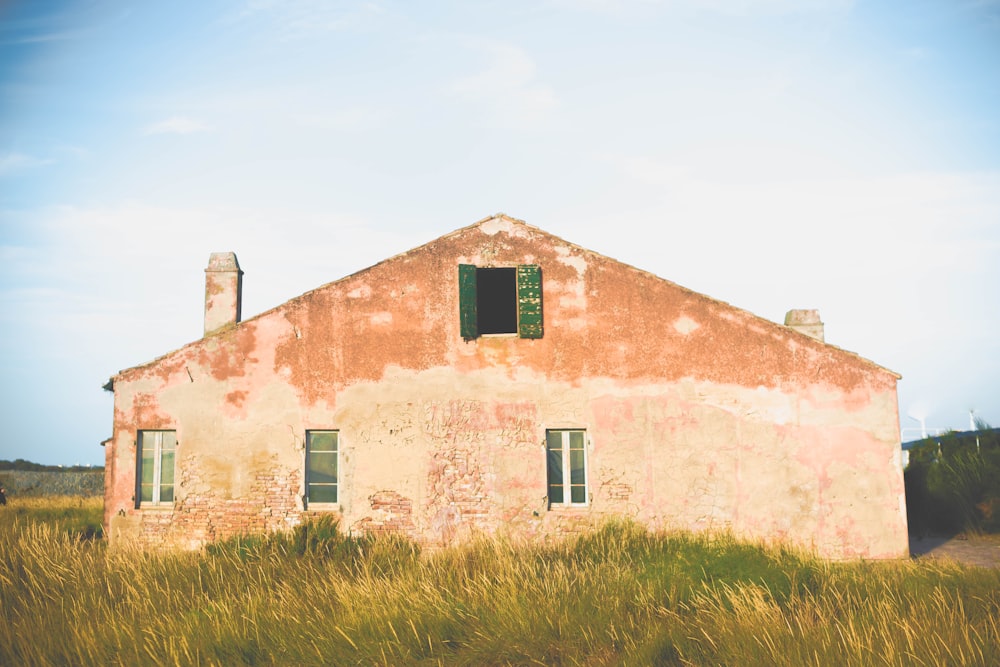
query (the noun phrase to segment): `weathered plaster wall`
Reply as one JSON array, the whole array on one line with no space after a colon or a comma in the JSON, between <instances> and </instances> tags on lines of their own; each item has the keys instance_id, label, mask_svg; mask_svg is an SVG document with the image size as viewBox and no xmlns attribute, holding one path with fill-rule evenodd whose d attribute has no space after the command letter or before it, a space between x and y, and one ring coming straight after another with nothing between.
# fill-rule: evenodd
<instances>
[{"instance_id":1,"label":"weathered plaster wall","mask_svg":"<svg viewBox=\"0 0 1000 667\"><path fill-rule=\"evenodd\" d=\"M791 541L832 557L892 557L905 555L907 546L894 374L858 357L502 217L475 225L292 300L282 306L115 378L115 431L108 448L106 516L112 536L193 546L239 532L284 529L302 521L304 438L306 429L340 430L340 514L343 525L357 531L400 531L429 544L445 543L473 532L503 530L540 537L579 529L609 515L627 515L656 528L727 529L750 536ZM545 336L535 341L502 336L463 341L459 331L457 264L508 266L534 262L542 267ZM570 427L587 429L590 504L585 508L549 510L546 501L544 430ZM134 510L136 430L176 428L178 485L172 510Z\"/></svg>"}]
</instances>

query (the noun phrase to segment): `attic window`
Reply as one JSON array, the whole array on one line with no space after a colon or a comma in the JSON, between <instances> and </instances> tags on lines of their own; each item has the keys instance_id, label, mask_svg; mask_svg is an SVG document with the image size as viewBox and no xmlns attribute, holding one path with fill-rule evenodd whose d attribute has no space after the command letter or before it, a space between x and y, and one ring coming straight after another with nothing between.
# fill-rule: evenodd
<instances>
[{"instance_id":1,"label":"attic window","mask_svg":"<svg viewBox=\"0 0 1000 667\"><path fill-rule=\"evenodd\" d=\"M517 311L516 268L480 268L476 270L477 288L477 310L479 335L517 333Z\"/></svg>"},{"instance_id":2,"label":"attic window","mask_svg":"<svg viewBox=\"0 0 1000 667\"><path fill-rule=\"evenodd\" d=\"M516 267L496 268L477 267L473 265L459 265L459 284L461 332L464 339L469 340L488 334L515 334L522 338L542 338L541 270L537 265L521 265Z\"/></svg>"}]
</instances>

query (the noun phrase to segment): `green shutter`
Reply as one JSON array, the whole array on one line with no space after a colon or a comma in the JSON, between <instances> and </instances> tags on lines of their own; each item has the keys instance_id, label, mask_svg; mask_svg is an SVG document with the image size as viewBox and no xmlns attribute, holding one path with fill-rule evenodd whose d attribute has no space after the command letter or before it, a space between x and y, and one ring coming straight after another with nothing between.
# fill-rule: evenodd
<instances>
[{"instance_id":1,"label":"green shutter","mask_svg":"<svg viewBox=\"0 0 1000 667\"><path fill-rule=\"evenodd\" d=\"M517 270L518 324L518 333L521 338L542 338L543 332L541 275L540 267L536 265L518 265Z\"/></svg>"},{"instance_id":2,"label":"green shutter","mask_svg":"<svg viewBox=\"0 0 1000 667\"><path fill-rule=\"evenodd\" d=\"M467 341L478 337L477 290L476 266L472 265L459 264L459 274L460 327L462 337Z\"/></svg>"}]
</instances>

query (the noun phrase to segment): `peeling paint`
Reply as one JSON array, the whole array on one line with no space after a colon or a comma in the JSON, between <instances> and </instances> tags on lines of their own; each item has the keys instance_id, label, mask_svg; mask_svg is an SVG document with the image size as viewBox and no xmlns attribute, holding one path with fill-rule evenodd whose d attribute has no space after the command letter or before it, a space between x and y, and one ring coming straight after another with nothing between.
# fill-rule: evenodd
<instances>
[{"instance_id":1,"label":"peeling paint","mask_svg":"<svg viewBox=\"0 0 1000 667\"><path fill-rule=\"evenodd\" d=\"M555 248L556 253L555 257L558 262L576 269L577 277L581 279L585 276L587 268L587 262L584 257L573 253L569 247L564 246L560 246Z\"/></svg>"},{"instance_id":2,"label":"peeling paint","mask_svg":"<svg viewBox=\"0 0 1000 667\"><path fill-rule=\"evenodd\" d=\"M698 329L700 325L694 320L686 316L682 316L674 321L673 324L674 329L679 333L683 335L687 335Z\"/></svg>"}]
</instances>

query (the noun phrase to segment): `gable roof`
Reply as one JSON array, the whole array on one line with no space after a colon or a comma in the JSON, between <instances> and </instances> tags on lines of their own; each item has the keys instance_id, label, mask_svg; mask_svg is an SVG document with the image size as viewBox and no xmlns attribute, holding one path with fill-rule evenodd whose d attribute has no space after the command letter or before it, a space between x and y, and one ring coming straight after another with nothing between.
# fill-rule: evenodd
<instances>
[{"instance_id":1,"label":"gable roof","mask_svg":"<svg viewBox=\"0 0 1000 667\"><path fill-rule=\"evenodd\" d=\"M728 303L695 291L649 272L573 243L530 224L501 212L481 219L473 223L415 247L387 258L375 264L323 284L218 332L195 340L144 363L121 370L110 378L103 388L112 392L115 378L131 371L149 367L179 352L202 344L220 335L241 327L305 300L315 293L350 280L387 264L404 260L443 242L464 236L477 231L492 235L503 232L518 236L540 236L572 249L581 254L613 263L640 276L657 281L679 291L687 296L731 311L749 319L763 329L778 334L796 336L803 345L823 347L899 379L899 374L856 353L817 339Z\"/></svg>"}]
</instances>

